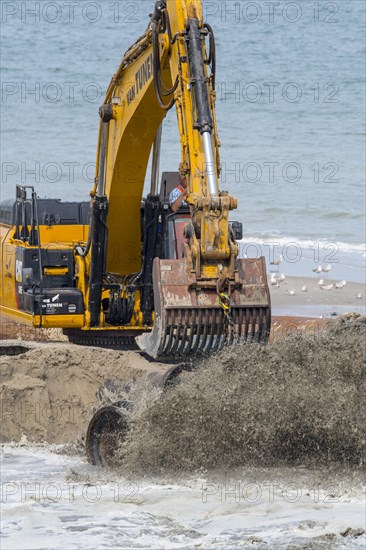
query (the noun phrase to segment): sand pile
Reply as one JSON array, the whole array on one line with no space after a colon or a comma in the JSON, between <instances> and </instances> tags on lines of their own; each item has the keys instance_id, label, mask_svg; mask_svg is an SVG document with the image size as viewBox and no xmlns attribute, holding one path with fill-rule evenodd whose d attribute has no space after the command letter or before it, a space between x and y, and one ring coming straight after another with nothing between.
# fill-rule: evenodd
<instances>
[{"instance_id":1,"label":"sand pile","mask_svg":"<svg viewBox=\"0 0 366 550\"><path fill-rule=\"evenodd\" d=\"M8 319L1 314L0 321L0 340L6 340L13 339L23 341L34 341L38 342L51 341L63 341L68 342L68 338L63 333L62 329L50 328L35 329L31 327Z\"/></svg>"},{"instance_id":2,"label":"sand pile","mask_svg":"<svg viewBox=\"0 0 366 550\"><path fill-rule=\"evenodd\" d=\"M101 390L112 380L119 379L122 386L146 373L149 364L134 353L74 346L67 343L26 344L31 348L26 353L10 357L6 355L0 355L1 441L18 441L25 435L30 442L69 443L84 435L90 418L94 410L102 401L106 402L107 392Z\"/></svg>"},{"instance_id":3,"label":"sand pile","mask_svg":"<svg viewBox=\"0 0 366 550\"><path fill-rule=\"evenodd\" d=\"M365 342L366 338L366 318L360 318L352 321L342 320L335 327L315 338L296 335L267 347L248 345L232 350L225 350L219 355L204 362L196 372L183 374L180 384L157 398L150 398L148 393L142 396L132 415L132 428L121 452L127 470L160 474L199 471L215 468L231 468L249 464L266 466L284 463L323 463L338 462L365 465L366 437L365 397L366 392Z\"/></svg>"}]
</instances>

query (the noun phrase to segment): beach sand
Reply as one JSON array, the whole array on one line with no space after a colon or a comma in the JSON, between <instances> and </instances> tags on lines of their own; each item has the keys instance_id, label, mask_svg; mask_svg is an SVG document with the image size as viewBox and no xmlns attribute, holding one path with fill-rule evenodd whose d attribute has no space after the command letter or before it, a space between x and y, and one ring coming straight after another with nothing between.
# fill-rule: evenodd
<instances>
[{"instance_id":1,"label":"beach sand","mask_svg":"<svg viewBox=\"0 0 366 550\"><path fill-rule=\"evenodd\" d=\"M328 317L336 317L339 315L350 312L354 312L365 314L366 308L366 296L365 283L348 282L342 289L336 289L334 286L337 281L324 278L324 287L333 284L332 290L323 290L319 284L320 277L287 277L284 281L279 283L279 287L272 286L269 279L272 307L272 314L275 316L294 316L319 318ZM302 291L303 287L306 287L306 292ZM295 291L293 295L291 291Z\"/></svg>"}]
</instances>

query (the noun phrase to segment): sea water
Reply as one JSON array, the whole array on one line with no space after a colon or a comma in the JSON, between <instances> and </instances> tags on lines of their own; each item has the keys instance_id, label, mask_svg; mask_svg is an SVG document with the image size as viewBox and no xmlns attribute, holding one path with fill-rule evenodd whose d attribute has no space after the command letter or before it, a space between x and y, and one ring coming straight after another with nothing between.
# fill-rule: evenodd
<instances>
[{"instance_id":1,"label":"sea water","mask_svg":"<svg viewBox=\"0 0 366 550\"><path fill-rule=\"evenodd\" d=\"M359 268L356 277L351 273L349 279L362 280L365 263L365 169L364 32L365 7L363 1L313 2L309 0L292 2L211 1L203 3L204 16L215 30L217 46L217 70L216 79L218 128L222 146L220 187L238 198L240 207L231 217L243 222L245 243L264 243L279 243L275 253L280 254L286 244L296 242L315 263L329 260ZM99 121L98 110L109 82L127 48L145 31L153 5L152 0L88 2L84 0L78 2L2 2L2 102L1 155L2 167L1 198L13 197L15 184L35 185L39 195L72 200L87 200L94 178L95 154ZM180 151L175 113L173 108L164 122L161 170L178 170ZM320 257L312 251L320 246Z\"/></svg>"}]
</instances>

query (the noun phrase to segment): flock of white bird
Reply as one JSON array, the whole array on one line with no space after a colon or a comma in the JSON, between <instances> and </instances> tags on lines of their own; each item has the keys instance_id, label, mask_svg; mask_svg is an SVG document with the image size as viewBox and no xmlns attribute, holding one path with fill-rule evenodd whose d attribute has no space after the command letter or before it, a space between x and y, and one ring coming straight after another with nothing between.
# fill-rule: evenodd
<instances>
[{"instance_id":1,"label":"flock of white bird","mask_svg":"<svg viewBox=\"0 0 366 550\"><path fill-rule=\"evenodd\" d=\"M283 273L279 273L279 267L283 260L283 256L281 254L280 257L273 260L270 264L277 267L276 272L271 272L270 277L270 285L276 288L279 288L281 283L285 281L286 277ZM344 280L333 283L328 283L323 278L318 281L318 285L321 290L328 291L335 289L339 290L345 287L348 281ZM316 274L324 273L328 274L332 268L332 264L328 264L324 265L319 265L311 270ZM296 294L295 289L287 289L285 294L292 296ZM308 292L308 289L306 285L303 285L301 289L302 292ZM357 299L362 299L363 295L359 293L355 295Z\"/></svg>"}]
</instances>

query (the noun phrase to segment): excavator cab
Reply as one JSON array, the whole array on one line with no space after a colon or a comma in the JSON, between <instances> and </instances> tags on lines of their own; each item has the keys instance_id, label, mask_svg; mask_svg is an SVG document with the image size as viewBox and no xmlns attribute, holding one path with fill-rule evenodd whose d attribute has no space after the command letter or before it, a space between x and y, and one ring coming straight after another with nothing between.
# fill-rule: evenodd
<instances>
[{"instance_id":1,"label":"excavator cab","mask_svg":"<svg viewBox=\"0 0 366 550\"><path fill-rule=\"evenodd\" d=\"M184 232L186 226L192 222L190 210L187 204L180 207L178 211L174 213L169 208L169 197L172 190L177 186L179 179L179 172L163 172L162 174L159 197L163 207L167 209L166 222L166 237L164 258L171 259L182 259L184 255L183 251L185 239ZM236 240L239 241L243 239L243 226L241 222L237 221L231 221L230 225Z\"/></svg>"},{"instance_id":2,"label":"excavator cab","mask_svg":"<svg viewBox=\"0 0 366 550\"><path fill-rule=\"evenodd\" d=\"M171 214L168 218L167 252L166 257L173 259L179 259L183 258L183 246L185 241L184 234L184 230L187 224L189 224L191 220L189 210L185 209L189 211L184 212L178 211L178 213Z\"/></svg>"},{"instance_id":3,"label":"excavator cab","mask_svg":"<svg viewBox=\"0 0 366 550\"><path fill-rule=\"evenodd\" d=\"M183 258L183 245L185 240L184 233L184 229L187 224L191 223L191 216L189 207L186 205L181 206L177 212L172 212L169 201L170 193L179 184L179 172L163 172L162 175L159 195L161 203L166 212L165 234L166 232L164 257L169 259L179 259Z\"/></svg>"}]
</instances>

